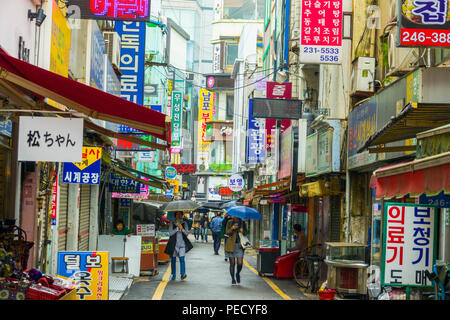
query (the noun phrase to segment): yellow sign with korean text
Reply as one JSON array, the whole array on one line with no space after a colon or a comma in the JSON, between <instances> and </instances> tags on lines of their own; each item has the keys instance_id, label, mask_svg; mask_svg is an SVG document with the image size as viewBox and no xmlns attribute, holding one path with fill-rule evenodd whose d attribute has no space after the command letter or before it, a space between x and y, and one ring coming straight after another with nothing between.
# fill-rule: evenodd
<instances>
[{"instance_id":1,"label":"yellow sign with korean text","mask_svg":"<svg viewBox=\"0 0 450 320\"><path fill-rule=\"evenodd\" d=\"M177 194L179 191L179 184L180 184L179 180L171 180L167 179L167 181L168 181L170 185L174 187L174 194Z\"/></svg>"},{"instance_id":2,"label":"yellow sign with korean text","mask_svg":"<svg viewBox=\"0 0 450 320\"><path fill-rule=\"evenodd\" d=\"M91 165L100 159L101 159L102 153L102 148L96 147L84 147L83 145L82 152L82 162L76 163L72 163L81 170L83 170L87 167Z\"/></svg>"},{"instance_id":3,"label":"yellow sign with korean text","mask_svg":"<svg viewBox=\"0 0 450 320\"><path fill-rule=\"evenodd\" d=\"M65 77L68 77L71 37L71 29L64 15L55 1L52 1L53 5L52 12L52 24L50 50L50 66L49 70ZM48 103L57 108L63 110L65 109L63 105L49 99Z\"/></svg>"},{"instance_id":4,"label":"yellow sign with korean text","mask_svg":"<svg viewBox=\"0 0 450 320\"><path fill-rule=\"evenodd\" d=\"M109 277L108 273L109 263L109 252L89 251L60 251L58 254L57 275L62 277L70 279L74 281L76 286L76 300L108 300L108 288L109 284L108 281Z\"/></svg>"},{"instance_id":5,"label":"yellow sign with korean text","mask_svg":"<svg viewBox=\"0 0 450 320\"><path fill-rule=\"evenodd\" d=\"M211 142L206 140L206 133L207 121L213 120L213 93L205 89L199 89L199 104L198 139L198 151L209 151Z\"/></svg>"}]
</instances>

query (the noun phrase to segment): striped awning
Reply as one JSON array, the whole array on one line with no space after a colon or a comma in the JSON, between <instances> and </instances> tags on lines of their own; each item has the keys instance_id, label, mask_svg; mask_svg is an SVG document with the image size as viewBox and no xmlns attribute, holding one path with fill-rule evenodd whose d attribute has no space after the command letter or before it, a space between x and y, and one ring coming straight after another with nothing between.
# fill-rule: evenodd
<instances>
[{"instance_id":1,"label":"striped awning","mask_svg":"<svg viewBox=\"0 0 450 320\"><path fill-rule=\"evenodd\" d=\"M393 118L381 129L366 140L365 144L360 147L356 152L360 153L372 146L376 146L392 142L413 138L415 138L418 133L442 126L450 123L450 104L413 103L410 103L404 107L400 114Z\"/></svg>"}]
</instances>

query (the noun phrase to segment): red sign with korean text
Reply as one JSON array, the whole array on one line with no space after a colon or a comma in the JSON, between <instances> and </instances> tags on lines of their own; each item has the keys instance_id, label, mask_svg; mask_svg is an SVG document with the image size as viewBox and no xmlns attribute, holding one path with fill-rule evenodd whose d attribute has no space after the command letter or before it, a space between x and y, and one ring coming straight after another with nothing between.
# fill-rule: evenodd
<instances>
[{"instance_id":1,"label":"red sign with korean text","mask_svg":"<svg viewBox=\"0 0 450 320\"><path fill-rule=\"evenodd\" d=\"M300 62L304 63L335 64L341 63L342 51L342 38L343 4L343 0L302 0L301 23L301 39Z\"/></svg>"},{"instance_id":2,"label":"red sign with korean text","mask_svg":"<svg viewBox=\"0 0 450 320\"><path fill-rule=\"evenodd\" d=\"M292 83L288 82L283 83L271 82L267 82L266 93L266 97L269 99L292 99Z\"/></svg>"}]
</instances>

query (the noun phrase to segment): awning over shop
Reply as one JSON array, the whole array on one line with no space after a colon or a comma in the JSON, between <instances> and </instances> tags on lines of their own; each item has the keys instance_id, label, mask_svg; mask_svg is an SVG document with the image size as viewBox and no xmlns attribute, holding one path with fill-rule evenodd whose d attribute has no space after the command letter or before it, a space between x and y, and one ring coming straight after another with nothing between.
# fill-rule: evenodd
<instances>
[{"instance_id":1,"label":"awning over shop","mask_svg":"<svg viewBox=\"0 0 450 320\"><path fill-rule=\"evenodd\" d=\"M341 193L340 186L340 182L339 177L332 177L327 181L322 179L312 182L303 184L300 186L299 195L305 197L311 197L329 195L338 195Z\"/></svg>"},{"instance_id":2,"label":"awning over shop","mask_svg":"<svg viewBox=\"0 0 450 320\"><path fill-rule=\"evenodd\" d=\"M402 197L408 194L414 198L422 194L429 196L433 196L438 194L443 191L447 194L450 194L450 152L415 160L409 162L392 165L380 168L374 172L370 184L371 188L376 188L376 198L380 199L384 198L388 199L396 197Z\"/></svg>"},{"instance_id":3,"label":"awning over shop","mask_svg":"<svg viewBox=\"0 0 450 320\"><path fill-rule=\"evenodd\" d=\"M142 184L151 186L159 189L164 190L169 188L169 184L166 180L156 177L150 175L146 173L132 169L121 164L116 161L112 161L111 166L113 170L125 176ZM133 173L138 174L149 179L148 181L140 178Z\"/></svg>"},{"instance_id":4,"label":"awning over shop","mask_svg":"<svg viewBox=\"0 0 450 320\"><path fill-rule=\"evenodd\" d=\"M166 141L170 141L170 127L164 114L144 107L116 96L94 88L79 82L51 72L8 55L7 53L0 49L0 82L0 86L6 80L14 84L34 93L38 99L42 100L46 97L93 118L112 122L129 126L148 134Z\"/></svg>"},{"instance_id":5,"label":"awning over shop","mask_svg":"<svg viewBox=\"0 0 450 320\"><path fill-rule=\"evenodd\" d=\"M415 138L418 133L445 125L450 122L450 104L410 103L404 107L400 114L393 118L381 129L366 140L365 144L360 147L357 151L359 153L372 146L376 146L392 142L411 138Z\"/></svg>"}]
</instances>

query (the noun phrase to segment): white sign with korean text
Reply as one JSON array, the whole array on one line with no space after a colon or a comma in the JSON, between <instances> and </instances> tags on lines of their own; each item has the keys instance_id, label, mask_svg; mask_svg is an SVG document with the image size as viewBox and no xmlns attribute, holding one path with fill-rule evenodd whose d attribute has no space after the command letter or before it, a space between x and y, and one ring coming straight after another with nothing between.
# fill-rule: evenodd
<instances>
[{"instance_id":1,"label":"white sign with korean text","mask_svg":"<svg viewBox=\"0 0 450 320\"><path fill-rule=\"evenodd\" d=\"M137 235L143 236L147 236L154 237L155 235L155 224L140 224L136 226L136 231Z\"/></svg>"},{"instance_id":2,"label":"white sign with korean text","mask_svg":"<svg viewBox=\"0 0 450 320\"><path fill-rule=\"evenodd\" d=\"M54 117L31 117L21 116L19 122L18 161L38 161L61 162L82 162L83 133L83 119L75 118L66 119Z\"/></svg>"},{"instance_id":3,"label":"white sign with korean text","mask_svg":"<svg viewBox=\"0 0 450 320\"><path fill-rule=\"evenodd\" d=\"M231 176L228 181L228 188L234 192L238 192L242 190L244 186L244 180L242 176L238 174L235 174Z\"/></svg>"},{"instance_id":4,"label":"white sign with korean text","mask_svg":"<svg viewBox=\"0 0 450 320\"><path fill-rule=\"evenodd\" d=\"M385 203L383 247L382 272L382 285L401 286L431 286L431 282L426 276L426 270L432 273L433 263L435 262L436 220L436 208L429 206L419 204Z\"/></svg>"}]
</instances>

